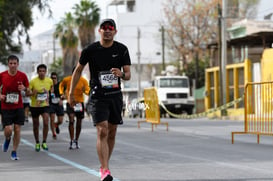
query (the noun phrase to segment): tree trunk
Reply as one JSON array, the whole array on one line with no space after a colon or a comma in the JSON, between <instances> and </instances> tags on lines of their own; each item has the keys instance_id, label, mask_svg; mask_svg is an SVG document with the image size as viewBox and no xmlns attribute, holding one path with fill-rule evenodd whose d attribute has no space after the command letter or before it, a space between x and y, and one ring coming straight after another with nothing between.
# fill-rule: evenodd
<instances>
[{"instance_id":1,"label":"tree trunk","mask_svg":"<svg viewBox=\"0 0 273 181\"><path fill-rule=\"evenodd\" d=\"M70 49L66 51L64 51L64 55L62 56L64 57L63 62L63 68L64 76L72 75L72 71L74 66L76 66L79 56L79 54L77 50L78 49Z\"/></svg>"}]
</instances>

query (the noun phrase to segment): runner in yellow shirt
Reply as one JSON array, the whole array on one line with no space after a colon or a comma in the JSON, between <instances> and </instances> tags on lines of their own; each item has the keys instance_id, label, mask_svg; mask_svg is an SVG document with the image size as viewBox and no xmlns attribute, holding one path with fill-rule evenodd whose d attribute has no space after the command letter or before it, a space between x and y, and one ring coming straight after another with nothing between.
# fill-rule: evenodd
<instances>
[{"instance_id":1,"label":"runner in yellow shirt","mask_svg":"<svg viewBox=\"0 0 273 181\"><path fill-rule=\"evenodd\" d=\"M84 117L85 110L84 105L84 94L89 95L90 88L88 84L88 82L85 78L81 76L80 79L75 88L74 93L75 101L78 103L73 107L71 107L67 102L66 109L69 119L69 126L68 126L70 137L70 142L69 149L78 149L80 148L78 142L79 137L81 132L82 120ZM60 82L59 89L60 94L62 95L61 98L67 98L70 89L71 81L72 76L67 76ZM78 118L77 119L76 126L76 130L75 139L74 136L74 121L75 123L74 117ZM72 74L73 72L75 68L73 68Z\"/></svg>"},{"instance_id":2,"label":"runner in yellow shirt","mask_svg":"<svg viewBox=\"0 0 273 181\"><path fill-rule=\"evenodd\" d=\"M43 121L43 138L42 147L44 150L48 150L48 147L46 143L49 127L48 125L49 121L49 96L51 91L53 91L53 82L51 78L47 77L46 76L47 71L47 67L45 64L42 64L38 65L37 70L38 76L34 78L30 81L30 85L29 87L31 91L31 100L30 109L32 117L33 123L33 131L34 137L36 142L35 149L38 153L40 151L39 130L39 117L41 114Z\"/></svg>"}]
</instances>

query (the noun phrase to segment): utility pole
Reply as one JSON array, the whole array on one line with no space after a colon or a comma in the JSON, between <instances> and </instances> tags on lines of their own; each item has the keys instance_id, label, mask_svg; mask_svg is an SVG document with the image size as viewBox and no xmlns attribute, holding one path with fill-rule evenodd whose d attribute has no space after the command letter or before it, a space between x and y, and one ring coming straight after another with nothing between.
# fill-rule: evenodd
<instances>
[{"instance_id":1,"label":"utility pole","mask_svg":"<svg viewBox=\"0 0 273 181\"><path fill-rule=\"evenodd\" d=\"M138 85L137 83L138 90L137 95L139 99L142 95L141 92L141 75L140 60L141 53L140 50L140 35L141 37L140 32L139 26L137 29L137 58L138 62L137 66L138 80Z\"/></svg>"},{"instance_id":2,"label":"utility pole","mask_svg":"<svg viewBox=\"0 0 273 181\"><path fill-rule=\"evenodd\" d=\"M198 53L198 48L196 48L194 53L195 65L196 66L195 69L195 88L198 89L199 87L198 79L199 75L198 71L199 73L199 63L198 65L199 59L198 61L199 57L198 55L199 51Z\"/></svg>"},{"instance_id":3,"label":"utility pole","mask_svg":"<svg viewBox=\"0 0 273 181\"><path fill-rule=\"evenodd\" d=\"M223 87L221 86L223 81L222 78L222 60L221 62L222 54L221 56L222 52L222 47L221 49L222 41L221 30L222 24L221 26L222 22L221 23L222 19L222 12L221 7L219 1L218 3L218 7L217 5L218 11L218 53L219 69L219 89L220 87L219 94L219 98L220 96L219 102L220 100L219 104L222 105L223 105Z\"/></svg>"},{"instance_id":4,"label":"utility pole","mask_svg":"<svg viewBox=\"0 0 273 181\"><path fill-rule=\"evenodd\" d=\"M220 89L220 93L221 101L220 105L222 105L226 104L226 66L227 52L226 33L226 21L227 7L226 0L222 0L222 10L221 12L220 5L218 6L218 10L220 18L219 22L220 22L219 29L220 27L221 32L219 36L219 37L221 41L221 47L219 47L220 53L219 57L221 57L220 61L219 62L219 71L220 85L219 83ZM226 110L222 110L221 112L221 116L225 116L226 114Z\"/></svg>"},{"instance_id":5,"label":"utility pole","mask_svg":"<svg viewBox=\"0 0 273 181\"><path fill-rule=\"evenodd\" d=\"M165 71L165 30L163 24L161 27L161 32L162 46L162 70Z\"/></svg>"}]
</instances>

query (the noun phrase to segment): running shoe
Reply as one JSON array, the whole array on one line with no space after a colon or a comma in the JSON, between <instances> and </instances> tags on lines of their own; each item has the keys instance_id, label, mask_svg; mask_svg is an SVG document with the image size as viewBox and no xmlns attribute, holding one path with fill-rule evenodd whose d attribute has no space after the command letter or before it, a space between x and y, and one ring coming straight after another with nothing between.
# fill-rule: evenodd
<instances>
[{"instance_id":1,"label":"running shoe","mask_svg":"<svg viewBox=\"0 0 273 181\"><path fill-rule=\"evenodd\" d=\"M35 151L38 152L40 151L40 143L36 143L35 147Z\"/></svg>"},{"instance_id":2,"label":"running shoe","mask_svg":"<svg viewBox=\"0 0 273 181\"><path fill-rule=\"evenodd\" d=\"M55 123L55 129L57 134L61 133L60 132L60 131L59 127L57 123Z\"/></svg>"},{"instance_id":3,"label":"running shoe","mask_svg":"<svg viewBox=\"0 0 273 181\"><path fill-rule=\"evenodd\" d=\"M57 137L56 134L53 134L52 138L53 136L53 140L54 138L56 141Z\"/></svg>"},{"instance_id":4,"label":"running shoe","mask_svg":"<svg viewBox=\"0 0 273 181\"><path fill-rule=\"evenodd\" d=\"M73 148L78 149L80 148L80 147L77 140L72 141L74 142L75 147Z\"/></svg>"},{"instance_id":5,"label":"running shoe","mask_svg":"<svg viewBox=\"0 0 273 181\"><path fill-rule=\"evenodd\" d=\"M6 138L2 146L2 148L3 152L7 152L8 150L8 149L10 142L10 138L8 141Z\"/></svg>"},{"instance_id":6,"label":"running shoe","mask_svg":"<svg viewBox=\"0 0 273 181\"><path fill-rule=\"evenodd\" d=\"M99 172L101 177L103 170L103 169L101 166Z\"/></svg>"},{"instance_id":7,"label":"running shoe","mask_svg":"<svg viewBox=\"0 0 273 181\"><path fill-rule=\"evenodd\" d=\"M113 177L111 175L110 170L103 170L102 168L101 181L112 181L113 179Z\"/></svg>"},{"instance_id":8,"label":"running shoe","mask_svg":"<svg viewBox=\"0 0 273 181\"><path fill-rule=\"evenodd\" d=\"M42 148L47 151L48 151L48 147L46 143L47 142L43 142L42 144Z\"/></svg>"},{"instance_id":9,"label":"running shoe","mask_svg":"<svg viewBox=\"0 0 273 181\"><path fill-rule=\"evenodd\" d=\"M17 155L16 151L12 151L11 154L11 159L14 160L19 160L19 156L18 158Z\"/></svg>"},{"instance_id":10,"label":"running shoe","mask_svg":"<svg viewBox=\"0 0 273 181\"><path fill-rule=\"evenodd\" d=\"M71 149L69 150L73 149L73 141L70 141L69 149Z\"/></svg>"}]
</instances>

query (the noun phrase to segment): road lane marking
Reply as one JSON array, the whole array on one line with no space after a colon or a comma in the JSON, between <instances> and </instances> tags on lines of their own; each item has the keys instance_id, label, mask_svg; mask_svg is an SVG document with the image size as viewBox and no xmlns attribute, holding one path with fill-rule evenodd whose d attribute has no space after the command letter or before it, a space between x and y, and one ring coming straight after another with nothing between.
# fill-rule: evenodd
<instances>
[{"instance_id":1,"label":"road lane marking","mask_svg":"<svg viewBox=\"0 0 273 181\"><path fill-rule=\"evenodd\" d=\"M48 151L46 151L40 150L42 151L48 155L49 156L66 164L83 171L91 175L98 177L100 177L100 173L95 170L89 168L85 166L81 165L77 163L62 157L58 155ZM35 145L26 140L21 138L21 142L26 145L31 147L35 147L33 146ZM121 181L116 178L114 178L113 181Z\"/></svg>"}]
</instances>

